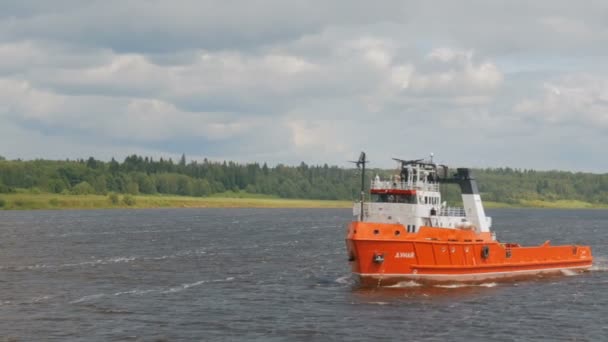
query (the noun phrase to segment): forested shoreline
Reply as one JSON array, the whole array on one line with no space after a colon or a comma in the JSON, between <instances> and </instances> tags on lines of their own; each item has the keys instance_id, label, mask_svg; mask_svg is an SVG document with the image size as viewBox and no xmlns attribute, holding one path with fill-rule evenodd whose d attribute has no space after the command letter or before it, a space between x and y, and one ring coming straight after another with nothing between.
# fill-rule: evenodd
<instances>
[{"instance_id":1,"label":"forested shoreline","mask_svg":"<svg viewBox=\"0 0 608 342\"><path fill-rule=\"evenodd\" d=\"M243 164L233 162L193 161L187 162L185 154L177 163L170 159L157 159L133 155L120 162L113 160L106 162L92 158L87 159L58 161L54 160L6 160L0 157L0 193L8 194L17 192L86 195L90 194L105 195L109 194L150 195L155 194L206 197L214 194L237 193L257 194L291 199L352 200L358 197L360 182L360 170L324 165L308 165L302 162L299 166L278 165L270 167L266 164L253 163ZM583 201L596 204L608 204L608 174L600 174L560 171L539 171L507 168L474 169L483 200L511 204L534 200L549 201L568 200ZM449 186L443 189L445 198L450 201L459 201L458 190ZM384 176L392 174L394 170L370 170L368 177L379 173Z\"/></svg>"}]
</instances>

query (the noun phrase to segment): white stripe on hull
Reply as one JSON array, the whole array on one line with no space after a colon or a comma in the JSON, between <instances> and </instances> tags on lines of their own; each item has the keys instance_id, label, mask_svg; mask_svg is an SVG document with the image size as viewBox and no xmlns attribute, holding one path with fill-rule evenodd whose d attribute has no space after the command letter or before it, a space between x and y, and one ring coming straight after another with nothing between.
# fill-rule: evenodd
<instances>
[{"instance_id":1,"label":"white stripe on hull","mask_svg":"<svg viewBox=\"0 0 608 342\"><path fill-rule=\"evenodd\" d=\"M545 273L553 273L565 270L586 270L592 267L590 264L585 266L565 267L528 270L524 270L500 272L472 273L466 274L417 274L409 273L397 274L375 273L364 274L353 272L353 274L366 278L372 278L380 280L390 280L391 278L395 278L409 280L422 280L445 281L478 281L502 278L531 275L535 275Z\"/></svg>"}]
</instances>

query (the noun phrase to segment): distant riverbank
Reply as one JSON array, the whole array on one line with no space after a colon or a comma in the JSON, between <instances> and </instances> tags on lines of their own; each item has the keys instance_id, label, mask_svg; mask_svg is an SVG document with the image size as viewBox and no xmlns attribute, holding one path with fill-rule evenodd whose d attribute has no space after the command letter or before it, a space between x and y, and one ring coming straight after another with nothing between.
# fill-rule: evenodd
<instances>
[{"instance_id":1,"label":"distant riverbank","mask_svg":"<svg viewBox=\"0 0 608 342\"><path fill-rule=\"evenodd\" d=\"M125 195L121 194L103 195L84 195L15 193L17 194L0 194L0 209L11 210L64 209L100 209L123 208L351 208L353 203L349 201L290 199L251 195L250 197L224 196L198 197L150 195ZM523 201L513 204L487 201L483 202L486 208L527 208L582 209L608 209L607 205L598 205L581 201Z\"/></svg>"},{"instance_id":2,"label":"distant riverbank","mask_svg":"<svg viewBox=\"0 0 608 342\"><path fill-rule=\"evenodd\" d=\"M596 204L588 202L575 200L562 200L554 201L532 200L521 200L516 203L506 203L486 201L483 202L486 208L535 208L558 209L608 209L608 205L604 204Z\"/></svg>"},{"instance_id":3,"label":"distant riverbank","mask_svg":"<svg viewBox=\"0 0 608 342\"><path fill-rule=\"evenodd\" d=\"M54 209L95 209L128 208L240 208L348 208L352 206L352 201L335 201L275 198L267 197L197 197L175 196L145 195L124 195L120 194L112 195L75 195L19 193L15 194L0 194L0 209L13 210Z\"/></svg>"}]
</instances>

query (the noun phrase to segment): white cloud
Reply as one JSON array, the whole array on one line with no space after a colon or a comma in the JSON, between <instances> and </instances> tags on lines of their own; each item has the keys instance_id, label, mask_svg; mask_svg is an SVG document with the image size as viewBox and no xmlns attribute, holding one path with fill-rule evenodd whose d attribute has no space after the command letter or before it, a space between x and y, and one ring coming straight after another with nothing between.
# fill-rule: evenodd
<instances>
[{"instance_id":1,"label":"white cloud","mask_svg":"<svg viewBox=\"0 0 608 342\"><path fill-rule=\"evenodd\" d=\"M446 63L450 62L456 59L463 59L468 62L472 56L472 51L468 51L462 52L447 48L436 48L427 55L427 59L433 61L437 61L441 62Z\"/></svg>"},{"instance_id":2,"label":"white cloud","mask_svg":"<svg viewBox=\"0 0 608 342\"><path fill-rule=\"evenodd\" d=\"M549 124L572 124L585 126L592 129L598 127L608 130L608 78L604 78L590 75L582 75L578 74L568 76L552 82L544 84L541 96L537 98L524 100L515 105L514 111Z\"/></svg>"},{"instance_id":3,"label":"white cloud","mask_svg":"<svg viewBox=\"0 0 608 342\"><path fill-rule=\"evenodd\" d=\"M60 108L65 104L65 100L63 96L59 96L33 88L28 81L22 80L10 80L0 79L0 113L7 115L16 115L26 119L35 119L43 121L49 121L49 116Z\"/></svg>"},{"instance_id":4,"label":"white cloud","mask_svg":"<svg viewBox=\"0 0 608 342\"><path fill-rule=\"evenodd\" d=\"M495 64L488 61L481 62L476 64L473 59L474 55L473 51L460 51L443 47L435 49L428 54L427 58L430 62L438 71L432 71L414 78L412 86L414 89L421 90L429 89L430 90L443 89L445 90L457 88L459 92L467 92L467 88L473 90L483 93L490 91L499 86L503 79L503 75Z\"/></svg>"},{"instance_id":5,"label":"white cloud","mask_svg":"<svg viewBox=\"0 0 608 342\"><path fill-rule=\"evenodd\" d=\"M221 113L188 112L180 110L170 103L155 99L123 98L114 99L109 97L59 95L52 92L33 88L27 81L0 80L0 116L48 130L57 130L67 132L85 139L87 135L95 134L94 138L109 141L116 139L131 141L148 142L162 141L180 137L203 138L211 140L222 140L229 139L246 130L255 128L255 122L245 117L231 121L224 120Z\"/></svg>"},{"instance_id":6,"label":"white cloud","mask_svg":"<svg viewBox=\"0 0 608 342\"><path fill-rule=\"evenodd\" d=\"M320 120L316 121L304 120L294 120L287 123L292 132L293 142L295 148L307 152L321 151L323 153L328 153L334 155L344 153L350 149L345 144L341 122L330 120Z\"/></svg>"},{"instance_id":7,"label":"white cloud","mask_svg":"<svg viewBox=\"0 0 608 342\"><path fill-rule=\"evenodd\" d=\"M127 104L124 115L108 127L108 134L115 135L121 138L129 137L134 139L146 141L161 141L182 136L194 138L201 137L211 140L227 140L248 129L255 129L255 124L250 122L245 118L229 122L225 122L215 114L188 112L182 111L173 105L164 101L145 99L133 99Z\"/></svg>"}]
</instances>

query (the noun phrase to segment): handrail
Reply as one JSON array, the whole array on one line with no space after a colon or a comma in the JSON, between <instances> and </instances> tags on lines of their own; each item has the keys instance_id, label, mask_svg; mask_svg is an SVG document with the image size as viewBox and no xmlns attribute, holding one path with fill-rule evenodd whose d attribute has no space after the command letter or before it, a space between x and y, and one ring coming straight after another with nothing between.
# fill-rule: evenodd
<instances>
[{"instance_id":1,"label":"handrail","mask_svg":"<svg viewBox=\"0 0 608 342\"><path fill-rule=\"evenodd\" d=\"M465 209L461 207L442 207L444 208L440 208L438 215L439 216L448 216L465 217L466 215Z\"/></svg>"},{"instance_id":2,"label":"handrail","mask_svg":"<svg viewBox=\"0 0 608 342\"><path fill-rule=\"evenodd\" d=\"M381 181L372 180L371 185L371 189L386 190L414 190L435 191L439 191L439 184L437 183L416 182L414 183L403 182Z\"/></svg>"}]
</instances>

